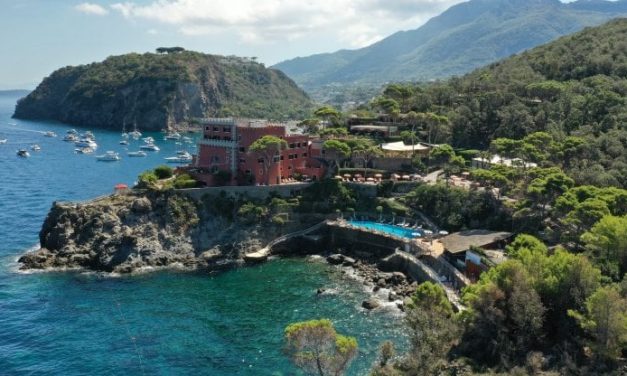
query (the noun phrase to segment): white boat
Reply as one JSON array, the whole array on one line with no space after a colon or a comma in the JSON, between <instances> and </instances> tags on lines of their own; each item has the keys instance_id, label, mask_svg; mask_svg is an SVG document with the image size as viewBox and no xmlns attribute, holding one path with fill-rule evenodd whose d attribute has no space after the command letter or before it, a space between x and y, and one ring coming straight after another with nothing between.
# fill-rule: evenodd
<instances>
[{"instance_id":1,"label":"white boat","mask_svg":"<svg viewBox=\"0 0 627 376\"><path fill-rule=\"evenodd\" d=\"M120 158L118 153L113 151L108 151L104 154L96 157L98 161L118 161L122 158Z\"/></svg>"},{"instance_id":2,"label":"white boat","mask_svg":"<svg viewBox=\"0 0 627 376\"><path fill-rule=\"evenodd\" d=\"M121 134L122 138L127 139L129 138L129 134L126 132L124 132Z\"/></svg>"},{"instance_id":3,"label":"white boat","mask_svg":"<svg viewBox=\"0 0 627 376\"><path fill-rule=\"evenodd\" d=\"M82 147L84 148L76 148L75 151L76 153L81 154L90 154L94 152L95 150L91 148L87 147Z\"/></svg>"},{"instance_id":4,"label":"white boat","mask_svg":"<svg viewBox=\"0 0 627 376\"><path fill-rule=\"evenodd\" d=\"M142 135L142 133L135 129L134 131L129 133L129 135L133 137L135 139L139 139Z\"/></svg>"},{"instance_id":5,"label":"white boat","mask_svg":"<svg viewBox=\"0 0 627 376\"><path fill-rule=\"evenodd\" d=\"M78 133L75 129L71 129L66 132L68 134L78 135Z\"/></svg>"},{"instance_id":6,"label":"white boat","mask_svg":"<svg viewBox=\"0 0 627 376\"><path fill-rule=\"evenodd\" d=\"M160 149L156 145L152 143L148 143L148 144L141 145L140 148L142 150L155 151L159 151Z\"/></svg>"},{"instance_id":7,"label":"white boat","mask_svg":"<svg viewBox=\"0 0 627 376\"><path fill-rule=\"evenodd\" d=\"M80 147L88 147L94 149L96 149L98 146L96 142L91 139L87 138L83 138L78 141L75 142L75 146Z\"/></svg>"},{"instance_id":8,"label":"white boat","mask_svg":"<svg viewBox=\"0 0 627 376\"><path fill-rule=\"evenodd\" d=\"M51 131L48 131L44 133L44 136L49 137L57 137L57 134L56 133Z\"/></svg>"},{"instance_id":9,"label":"white boat","mask_svg":"<svg viewBox=\"0 0 627 376\"><path fill-rule=\"evenodd\" d=\"M41 147L39 145L35 144L31 146L31 150L36 151L40 151L41 149Z\"/></svg>"},{"instance_id":10,"label":"white boat","mask_svg":"<svg viewBox=\"0 0 627 376\"><path fill-rule=\"evenodd\" d=\"M81 135L81 138L86 139L95 140L95 135L90 131L86 131L85 133Z\"/></svg>"},{"instance_id":11,"label":"white boat","mask_svg":"<svg viewBox=\"0 0 627 376\"><path fill-rule=\"evenodd\" d=\"M6 144L7 143L7 139L0 139L0 144Z\"/></svg>"},{"instance_id":12,"label":"white boat","mask_svg":"<svg viewBox=\"0 0 627 376\"><path fill-rule=\"evenodd\" d=\"M129 152L126 154L130 157L146 157L147 155L147 153L143 151L139 150L141 151Z\"/></svg>"},{"instance_id":13,"label":"white boat","mask_svg":"<svg viewBox=\"0 0 627 376\"><path fill-rule=\"evenodd\" d=\"M182 137L181 136L178 132L171 132L173 133L168 133L165 137L166 140L178 140Z\"/></svg>"},{"instance_id":14,"label":"white boat","mask_svg":"<svg viewBox=\"0 0 627 376\"><path fill-rule=\"evenodd\" d=\"M187 136L183 136L183 138L182 136L183 142L187 143L191 143L193 142L192 138L191 138Z\"/></svg>"},{"instance_id":15,"label":"white boat","mask_svg":"<svg viewBox=\"0 0 627 376\"><path fill-rule=\"evenodd\" d=\"M78 141L78 137L74 134L72 133L68 133L63 139L63 141L70 142L74 142Z\"/></svg>"},{"instance_id":16,"label":"white boat","mask_svg":"<svg viewBox=\"0 0 627 376\"><path fill-rule=\"evenodd\" d=\"M30 156L29 152L25 149L21 149L17 151L17 156L25 158Z\"/></svg>"},{"instance_id":17,"label":"white boat","mask_svg":"<svg viewBox=\"0 0 627 376\"><path fill-rule=\"evenodd\" d=\"M127 145L130 143L126 140L122 140L118 143L121 145Z\"/></svg>"},{"instance_id":18,"label":"white boat","mask_svg":"<svg viewBox=\"0 0 627 376\"><path fill-rule=\"evenodd\" d=\"M187 163L191 162L193 158L191 154L186 151L179 151L178 153L177 151L177 156L171 157L166 157L165 160L169 163Z\"/></svg>"},{"instance_id":19,"label":"white boat","mask_svg":"<svg viewBox=\"0 0 627 376\"><path fill-rule=\"evenodd\" d=\"M149 137L142 138L143 141L148 144L154 143L154 141L155 141L153 137L147 136Z\"/></svg>"}]
</instances>

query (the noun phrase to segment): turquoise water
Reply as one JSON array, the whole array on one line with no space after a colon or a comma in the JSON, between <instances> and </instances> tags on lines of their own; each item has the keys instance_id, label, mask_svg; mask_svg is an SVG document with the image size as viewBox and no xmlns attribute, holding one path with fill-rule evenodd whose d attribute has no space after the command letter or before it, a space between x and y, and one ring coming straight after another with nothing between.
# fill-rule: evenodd
<instances>
[{"instance_id":1,"label":"turquoise water","mask_svg":"<svg viewBox=\"0 0 627 376\"><path fill-rule=\"evenodd\" d=\"M140 172L162 163L164 157L173 155L181 147L157 133L147 134L155 138L162 150L145 158L127 158L118 133L93 129L100 147L96 155L107 150L117 150L123 158L120 162L97 162L94 155L74 155L73 146L60 140L69 127L58 123L22 121L10 118L16 98L0 96L0 139L7 138L9 143L0 146L0 375L290 375L298 373L281 353L282 329L292 321L324 317L332 319L340 331L357 337L360 344L359 356L349 371L351 375L363 375L375 359L378 344L388 338L405 344L398 315L392 311L365 312L358 306L366 296L360 285L344 278L331 266L299 260L275 260L256 267L243 268L215 274L168 272L116 278L84 273L18 273L15 261L25 250L36 245L41 224L53 200L80 200L111 192L116 183L132 184ZM26 160L14 154L18 148L27 147L34 143L40 144L42 150ZM336 292L319 296L314 293L320 286ZM41 132L56 131L58 138L45 138ZM88 128L73 127L80 131Z\"/></svg>"},{"instance_id":2,"label":"turquoise water","mask_svg":"<svg viewBox=\"0 0 627 376\"><path fill-rule=\"evenodd\" d=\"M355 226L365 228L382 232L397 236L411 239L416 238L422 236L422 230L404 228L404 227L381 223L370 221L350 221L349 223Z\"/></svg>"}]
</instances>

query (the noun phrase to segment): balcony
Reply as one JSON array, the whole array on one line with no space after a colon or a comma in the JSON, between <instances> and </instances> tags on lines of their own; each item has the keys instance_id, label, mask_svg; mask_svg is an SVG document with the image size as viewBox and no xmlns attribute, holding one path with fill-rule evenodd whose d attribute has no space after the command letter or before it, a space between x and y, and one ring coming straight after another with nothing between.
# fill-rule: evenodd
<instances>
[{"instance_id":1,"label":"balcony","mask_svg":"<svg viewBox=\"0 0 627 376\"><path fill-rule=\"evenodd\" d=\"M218 147L235 148L237 145L236 141L229 140L209 139L202 139L197 142L201 145L214 146Z\"/></svg>"}]
</instances>

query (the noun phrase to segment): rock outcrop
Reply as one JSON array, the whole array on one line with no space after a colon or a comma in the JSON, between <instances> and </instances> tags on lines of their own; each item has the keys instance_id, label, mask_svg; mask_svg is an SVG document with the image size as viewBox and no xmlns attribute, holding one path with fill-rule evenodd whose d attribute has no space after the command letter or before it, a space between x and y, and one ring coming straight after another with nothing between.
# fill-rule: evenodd
<instances>
[{"instance_id":1,"label":"rock outcrop","mask_svg":"<svg viewBox=\"0 0 627 376\"><path fill-rule=\"evenodd\" d=\"M186 268L200 268L241 259L246 252L262 248L265 244L278 235L274 228L240 224L207 212L200 204L188 198L171 193L154 193L146 196L126 195L115 195L93 202L80 204L68 203L54 203L40 231L40 249L25 255L19 259L23 269L78 268L108 272L127 273L147 268L180 266Z\"/></svg>"},{"instance_id":2,"label":"rock outcrop","mask_svg":"<svg viewBox=\"0 0 627 376\"><path fill-rule=\"evenodd\" d=\"M173 54L131 54L109 57L103 62L59 69L43 80L35 90L19 101L14 114L15 118L55 120L70 124L86 125L91 127L130 130L134 127L147 130L159 130L167 128L171 125L185 123L194 118L225 116L280 119L291 118L301 118L307 115L312 105L306 94L290 79L280 71L267 68L249 59L204 54L190 51Z\"/></svg>"}]
</instances>

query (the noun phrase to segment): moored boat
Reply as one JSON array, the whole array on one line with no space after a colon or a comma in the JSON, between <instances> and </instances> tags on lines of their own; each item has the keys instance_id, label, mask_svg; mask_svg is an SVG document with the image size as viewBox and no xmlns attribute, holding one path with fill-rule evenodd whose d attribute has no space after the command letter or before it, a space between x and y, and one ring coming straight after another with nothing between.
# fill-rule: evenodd
<instances>
[{"instance_id":1,"label":"moored boat","mask_svg":"<svg viewBox=\"0 0 627 376\"><path fill-rule=\"evenodd\" d=\"M74 134L72 133L68 133L63 139L63 141L70 142L74 142L78 141L78 137Z\"/></svg>"},{"instance_id":2,"label":"moored boat","mask_svg":"<svg viewBox=\"0 0 627 376\"><path fill-rule=\"evenodd\" d=\"M182 137L181 136L178 132L170 132L172 133L168 133L165 137L166 140L178 140Z\"/></svg>"},{"instance_id":3,"label":"moored boat","mask_svg":"<svg viewBox=\"0 0 627 376\"><path fill-rule=\"evenodd\" d=\"M147 153L143 151L139 150L141 151L128 152L127 155L130 157L146 157L147 155Z\"/></svg>"},{"instance_id":4,"label":"moored boat","mask_svg":"<svg viewBox=\"0 0 627 376\"><path fill-rule=\"evenodd\" d=\"M40 151L41 149L41 147L39 145L35 144L31 146L31 150L36 151Z\"/></svg>"},{"instance_id":5,"label":"moored boat","mask_svg":"<svg viewBox=\"0 0 627 376\"><path fill-rule=\"evenodd\" d=\"M165 160L169 163L187 163L191 162L193 158L191 154L186 151L179 151L178 153L177 151L177 156L171 157L166 157Z\"/></svg>"},{"instance_id":6,"label":"moored boat","mask_svg":"<svg viewBox=\"0 0 627 376\"><path fill-rule=\"evenodd\" d=\"M47 137L57 137L57 134L56 133L51 131L48 131L44 133L44 136Z\"/></svg>"},{"instance_id":7,"label":"moored boat","mask_svg":"<svg viewBox=\"0 0 627 376\"><path fill-rule=\"evenodd\" d=\"M25 158L30 156L29 152L25 149L21 149L17 151L17 156Z\"/></svg>"},{"instance_id":8,"label":"moored boat","mask_svg":"<svg viewBox=\"0 0 627 376\"><path fill-rule=\"evenodd\" d=\"M126 140L122 140L118 143L121 145L127 145L130 143Z\"/></svg>"},{"instance_id":9,"label":"moored boat","mask_svg":"<svg viewBox=\"0 0 627 376\"><path fill-rule=\"evenodd\" d=\"M8 140L6 139L0 139L0 144L6 144Z\"/></svg>"},{"instance_id":10,"label":"moored boat","mask_svg":"<svg viewBox=\"0 0 627 376\"><path fill-rule=\"evenodd\" d=\"M87 147L82 147L84 148L76 148L75 151L76 153L81 154L90 154L94 152L95 150L91 148Z\"/></svg>"},{"instance_id":11,"label":"moored boat","mask_svg":"<svg viewBox=\"0 0 627 376\"><path fill-rule=\"evenodd\" d=\"M86 147L90 148L95 149L98 147L97 143L91 139L87 138L83 138L75 142L75 145L78 147L82 147L80 148Z\"/></svg>"},{"instance_id":12,"label":"moored boat","mask_svg":"<svg viewBox=\"0 0 627 376\"><path fill-rule=\"evenodd\" d=\"M118 161L121 159L118 153L113 151L108 151L104 154L96 157L98 161Z\"/></svg>"},{"instance_id":13,"label":"moored boat","mask_svg":"<svg viewBox=\"0 0 627 376\"><path fill-rule=\"evenodd\" d=\"M152 143L148 143L148 144L141 145L140 148L142 150L155 151L159 151L160 149L156 145Z\"/></svg>"}]
</instances>

